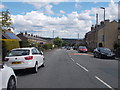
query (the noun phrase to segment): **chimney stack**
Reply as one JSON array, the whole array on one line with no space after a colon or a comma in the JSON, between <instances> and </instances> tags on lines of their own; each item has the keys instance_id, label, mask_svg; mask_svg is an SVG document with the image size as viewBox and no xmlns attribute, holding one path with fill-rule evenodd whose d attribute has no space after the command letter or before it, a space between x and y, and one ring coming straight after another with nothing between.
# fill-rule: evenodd
<instances>
[{"instance_id":1,"label":"chimney stack","mask_svg":"<svg viewBox=\"0 0 120 90\"><path fill-rule=\"evenodd\" d=\"M96 25L98 25L98 14L96 14Z\"/></svg>"}]
</instances>

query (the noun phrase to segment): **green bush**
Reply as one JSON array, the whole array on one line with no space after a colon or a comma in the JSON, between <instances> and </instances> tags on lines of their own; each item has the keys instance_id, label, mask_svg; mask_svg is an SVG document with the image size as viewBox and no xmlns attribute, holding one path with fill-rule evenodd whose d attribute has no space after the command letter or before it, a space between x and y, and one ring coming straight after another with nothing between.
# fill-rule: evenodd
<instances>
[{"instance_id":1,"label":"green bush","mask_svg":"<svg viewBox=\"0 0 120 90\"><path fill-rule=\"evenodd\" d=\"M63 43L63 40L61 38L57 37L55 39L54 37L53 43L59 47L61 47Z\"/></svg>"},{"instance_id":2,"label":"green bush","mask_svg":"<svg viewBox=\"0 0 120 90\"><path fill-rule=\"evenodd\" d=\"M20 48L19 41L15 39L1 39L2 41L2 47L5 47L8 51L15 48Z\"/></svg>"},{"instance_id":3,"label":"green bush","mask_svg":"<svg viewBox=\"0 0 120 90\"><path fill-rule=\"evenodd\" d=\"M45 50L52 49L52 44L44 44L43 47Z\"/></svg>"},{"instance_id":4,"label":"green bush","mask_svg":"<svg viewBox=\"0 0 120 90\"><path fill-rule=\"evenodd\" d=\"M31 44L27 41L20 41L19 44L20 42L20 46L21 48L25 47L29 47L29 44Z\"/></svg>"}]
</instances>

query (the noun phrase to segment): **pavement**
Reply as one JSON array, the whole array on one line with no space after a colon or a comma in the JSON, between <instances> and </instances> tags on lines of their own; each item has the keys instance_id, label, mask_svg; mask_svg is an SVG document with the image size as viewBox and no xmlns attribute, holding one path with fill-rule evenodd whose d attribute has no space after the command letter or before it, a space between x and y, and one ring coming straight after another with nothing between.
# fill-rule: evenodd
<instances>
[{"instance_id":1,"label":"pavement","mask_svg":"<svg viewBox=\"0 0 120 90\"><path fill-rule=\"evenodd\" d=\"M118 74L118 65L119 61L114 59L102 59L94 58L89 52L88 54L84 53L77 53L77 51L73 50L57 49L53 49L55 50L50 50L46 52L44 52L45 60L45 67L40 67L38 73L34 74L28 70L20 71L17 74L18 79L18 83L17 88L62 88L60 89L67 88L72 88L70 89L78 88L78 90L89 89L95 90L97 89L101 89L106 90L104 89L111 90L119 90L118 87L118 81L120 80Z\"/></svg>"}]
</instances>

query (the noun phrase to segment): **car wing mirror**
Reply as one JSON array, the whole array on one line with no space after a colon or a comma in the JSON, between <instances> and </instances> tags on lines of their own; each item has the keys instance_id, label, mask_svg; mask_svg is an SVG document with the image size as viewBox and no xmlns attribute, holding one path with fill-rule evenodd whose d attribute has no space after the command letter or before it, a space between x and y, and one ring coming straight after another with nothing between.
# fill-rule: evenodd
<instances>
[{"instance_id":1,"label":"car wing mirror","mask_svg":"<svg viewBox=\"0 0 120 90\"><path fill-rule=\"evenodd\" d=\"M44 53L40 52L41 55L44 55L42 54Z\"/></svg>"},{"instance_id":2,"label":"car wing mirror","mask_svg":"<svg viewBox=\"0 0 120 90\"><path fill-rule=\"evenodd\" d=\"M43 52L41 50L40 54L43 55Z\"/></svg>"}]
</instances>

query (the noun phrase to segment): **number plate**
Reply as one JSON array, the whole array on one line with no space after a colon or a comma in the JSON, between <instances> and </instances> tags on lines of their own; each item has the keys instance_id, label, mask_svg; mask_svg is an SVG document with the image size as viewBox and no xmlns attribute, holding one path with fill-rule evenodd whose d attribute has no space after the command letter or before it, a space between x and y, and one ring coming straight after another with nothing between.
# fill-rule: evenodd
<instances>
[{"instance_id":1,"label":"number plate","mask_svg":"<svg viewBox=\"0 0 120 90\"><path fill-rule=\"evenodd\" d=\"M22 64L22 62L12 62L12 64Z\"/></svg>"}]
</instances>

